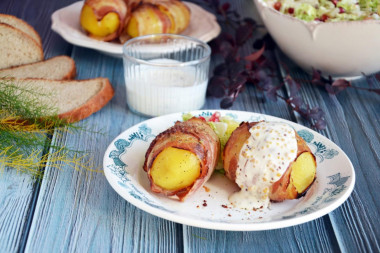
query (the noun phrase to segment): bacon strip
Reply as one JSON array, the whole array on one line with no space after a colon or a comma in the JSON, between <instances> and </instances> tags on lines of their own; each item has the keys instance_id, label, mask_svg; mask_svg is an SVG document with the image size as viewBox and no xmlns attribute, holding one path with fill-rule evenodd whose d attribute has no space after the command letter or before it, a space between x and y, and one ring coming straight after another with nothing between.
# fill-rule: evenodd
<instances>
[{"instance_id":1,"label":"bacon strip","mask_svg":"<svg viewBox=\"0 0 380 253\"><path fill-rule=\"evenodd\" d=\"M155 138L146 152L145 161L143 169L147 172L152 192L161 193L167 196L175 198L183 201L203 185L211 176L217 163L220 150L220 145L219 138L208 124L208 123L201 119L193 117L189 120L184 122L177 121L174 126L161 133ZM167 190L155 185L150 174L150 170L153 164L154 160L162 151L168 147L172 147L187 150L195 154L199 158L200 164L200 176L196 179L192 185L178 190Z\"/></svg>"}]
</instances>

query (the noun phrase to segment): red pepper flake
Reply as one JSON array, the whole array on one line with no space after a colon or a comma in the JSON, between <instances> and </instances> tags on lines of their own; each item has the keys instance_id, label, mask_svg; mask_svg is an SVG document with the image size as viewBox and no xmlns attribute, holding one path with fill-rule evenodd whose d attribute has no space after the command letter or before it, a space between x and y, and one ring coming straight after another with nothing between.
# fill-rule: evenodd
<instances>
[{"instance_id":1,"label":"red pepper flake","mask_svg":"<svg viewBox=\"0 0 380 253\"><path fill-rule=\"evenodd\" d=\"M228 214L229 217L231 217L231 214Z\"/></svg>"},{"instance_id":2,"label":"red pepper flake","mask_svg":"<svg viewBox=\"0 0 380 253\"><path fill-rule=\"evenodd\" d=\"M338 0L334 0L330 1L335 5L333 6L336 6L338 2Z\"/></svg>"},{"instance_id":3,"label":"red pepper flake","mask_svg":"<svg viewBox=\"0 0 380 253\"><path fill-rule=\"evenodd\" d=\"M294 8L290 7L289 9L288 7L288 12L289 14L293 14L294 12Z\"/></svg>"},{"instance_id":4,"label":"red pepper flake","mask_svg":"<svg viewBox=\"0 0 380 253\"><path fill-rule=\"evenodd\" d=\"M204 204L203 202L203 206L206 207L207 205L206 201Z\"/></svg>"},{"instance_id":5,"label":"red pepper flake","mask_svg":"<svg viewBox=\"0 0 380 253\"><path fill-rule=\"evenodd\" d=\"M206 192L210 192L210 188L209 188L205 186L202 187L204 188Z\"/></svg>"},{"instance_id":6,"label":"red pepper flake","mask_svg":"<svg viewBox=\"0 0 380 253\"><path fill-rule=\"evenodd\" d=\"M224 208L228 208L228 206L226 205L220 205Z\"/></svg>"},{"instance_id":7,"label":"red pepper flake","mask_svg":"<svg viewBox=\"0 0 380 253\"><path fill-rule=\"evenodd\" d=\"M280 10L282 5L281 2L278 2L274 3L274 10L275 8L278 12Z\"/></svg>"},{"instance_id":8,"label":"red pepper flake","mask_svg":"<svg viewBox=\"0 0 380 253\"><path fill-rule=\"evenodd\" d=\"M195 207L199 208L199 205L198 205Z\"/></svg>"},{"instance_id":9,"label":"red pepper flake","mask_svg":"<svg viewBox=\"0 0 380 253\"><path fill-rule=\"evenodd\" d=\"M345 13L345 9L341 7L339 7L339 12L340 14Z\"/></svg>"}]
</instances>

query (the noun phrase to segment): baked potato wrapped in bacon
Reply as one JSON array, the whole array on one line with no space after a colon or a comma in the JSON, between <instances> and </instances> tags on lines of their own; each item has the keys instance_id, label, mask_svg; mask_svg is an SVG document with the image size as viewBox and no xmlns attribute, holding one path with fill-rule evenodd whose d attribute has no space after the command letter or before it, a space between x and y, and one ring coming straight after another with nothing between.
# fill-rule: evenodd
<instances>
[{"instance_id":1,"label":"baked potato wrapped in bacon","mask_svg":"<svg viewBox=\"0 0 380 253\"><path fill-rule=\"evenodd\" d=\"M172 0L145 0L132 12L131 17L126 27L126 32L130 37L134 37L151 34L164 33L171 33L178 34L184 31L190 23L190 9L185 4L180 1Z\"/></svg>"},{"instance_id":2,"label":"baked potato wrapped in bacon","mask_svg":"<svg viewBox=\"0 0 380 253\"><path fill-rule=\"evenodd\" d=\"M82 8L80 16L80 23L84 30L88 33L90 37L100 40L106 41L110 41L116 38L121 34L129 16L130 11L127 6L124 0L86 0Z\"/></svg>"},{"instance_id":3,"label":"baked potato wrapped in bacon","mask_svg":"<svg viewBox=\"0 0 380 253\"><path fill-rule=\"evenodd\" d=\"M152 192L159 193L183 201L203 185L209 178L213 172L217 162L220 150L220 143L218 137L206 121L195 117L183 122L177 121L174 126L159 134L153 141L147 151L143 168L147 172Z\"/></svg>"},{"instance_id":4,"label":"baked potato wrapped in bacon","mask_svg":"<svg viewBox=\"0 0 380 253\"><path fill-rule=\"evenodd\" d=\"M233 132L226 145L223 153L224 157L223 163L226 176L237 184L241 190L230 196L229 200L235 206L250 210L268 207L270 201L282 201L286 199L295 199L305 195L307 191L315 180L316 174L316 161L314 156L304 140L288 124L277 122L266 122L244 122Z\"/></svg>"}]
</instances>

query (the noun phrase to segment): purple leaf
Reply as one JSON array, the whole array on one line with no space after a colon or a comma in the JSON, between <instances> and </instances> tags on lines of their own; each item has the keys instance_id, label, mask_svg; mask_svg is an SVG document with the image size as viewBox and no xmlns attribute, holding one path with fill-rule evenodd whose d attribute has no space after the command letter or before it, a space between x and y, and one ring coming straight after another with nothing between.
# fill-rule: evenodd
<instances>
[{"instance_id":1,"label":"purple leaf","mask_svg":"<svg viewBox=\"0 0 380 253\"><path fill-rule=\"evenodd\" d=\"M228 68L226 64L224 63L217 65L214 69L214 75L227 77L228 75Z\"/></svg>"},{"instance_id":2,"label":"purple leaf","mask_svg":"<svg viewBox=\"0 0 380 253\"><path fill-rule=\"evenodd\" d=\"M319 120L324 117L324 112L318 107L314 107L316 108L311 109L308 114L311 119L315 120Z\"/></svg>"},{"instance_id":3,"label":"purple leaf","mask_svg":"<svg viewBox=\"0 0 380 253\"><path fill-rule=\"evenodd\" d=\"M289 97L288 101L296 107L300 108L302 107L304 103L303 99L299 96L292 96L294 97Z\"/></svg>"},{"instance_id":4,"label":"purple leaf","mask_svg":"<svg viewBox=\"0 0 380 253\"><path fill-rule=\"evenodd\" d=\"M245 24L239 26L236 31L235 36L235 38L237 45L241 46L242 45L252 36L253 29L253 25L249 23L245 23Z\"/></svg>"},{"instance_id":5,"label":"purple leaf","mask_svg":"<svg viewBox=\"0 0 380 253\"><path fill-rule=\"evenodd\" d=\"M301 87L301 85L293 79L292 79L288 74L285 79L285 82L288 84L289 88L290 96L293 97L293 96L297 96L300 94L298 94Z\"/></svg>"},{"instance_id":6,"label":"purple leaf","mask_svg":"<svg viewBox=\"0 0 380 253\"><path fill-rule=\"evenodd\" d=\"M220 103L221 108L225 109L230 108L233 104L234 101L232 97L227 97L223 99L222 100Z\"/></svg>"},{"instance_id":7,"label":"purple leaf","mask_svg":"<svg viewBox=\"0 0 380 253\"><path fill-rule=\"evenodd\" d=\"M247 77L241 74L239 75L235 78L234 79L232 82L231 88L233 89L240 90L242 89L244 85L247 81ZM236 96L238 95L237 93Z\"/></svg>"},{"instance_id":8,"label":"purple leaf","mask_svg":"<svg viewBox=\"0 0 380 253\"><path fill-rule=\"evenodd\" d=\"M325 119L320 119L314 124L315 128L316 128L320 130L321 130L325 129L327 124L326 123Z\"/></svg>"},{"instance_id":9,"label":"purple leaf","mask_svg":"<svg viewBox=\"0 0 380 253\"><path fill-rule=\"evenodd\" d=\"M276 45L276 44L272 38L269 34L268 32L263 38L264 43L267 49L270 50L274 50Z\"/></svg>"},{"instance_id":10,"label":"purple leaf","mask_svg":"<svg viewBox=\"0 0 380 253\"><path fill-rule=\"evenodd\" d=\"M220 76L216 76L212 77L209 83L207 90L210 95L214 97L219 98L223 97L226 95L225 88L228 85L228 79L224 77ZM227 85L226 84L227 82Z\"/></svg>"},{"instance_id":11,"label":"purple leaf","mask_svg":"<svg viewBox=\"0 0 380 253\"><path fill-rule=\"evenodd\" d=\"M277 101L277 89L278 91L279 87L273 87L275 86L272 87L266 91L265 91L264 95L265 93L266 99L267 97L270 101L275 102Z\"/></svg>"},{"instance_id":12,"label":"purple leaf","mask_svg":"<svg viewBox=\"0 0 380 253\"><path fill-rule=\"evenodd\" d=\"M263 39L259 39L255 40L253 44L253 48L258 50L262 48L265 44Z\"/></svg>"},{"instance_id":13,"label":"purple leaf","mask_svg":"<svg viewBox=\"0 0 380 253\"><path fill-rule=\"evenodd\" d=\"M231 77L234 78L237 76L238 76L245 72L245 63L242 61L237 61L239 62L234 62L229 64L229 72Z\"/></svg>"},{"instance_id":14,"label":"purple leaf","mask_svg":"<svg viewBox=\"0 0 380 253\"><path fill-rule=\"evenodd\" d=\"M311 82L313 85L320 86L324 87L325 85L325 80L322 78L321 73L319 70L315 70L313 67L312 79Z\"/></svg>"}]
</instances>

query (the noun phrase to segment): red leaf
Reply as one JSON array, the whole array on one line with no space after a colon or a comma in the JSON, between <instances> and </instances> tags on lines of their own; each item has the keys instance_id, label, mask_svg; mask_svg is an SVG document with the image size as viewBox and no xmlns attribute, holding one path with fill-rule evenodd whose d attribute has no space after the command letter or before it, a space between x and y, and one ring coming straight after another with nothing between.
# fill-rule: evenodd
<instances>
[{"instance_id":1,"label":"red leaf","mask_svg":"<svg viewBox=\"0 0 380 253\"><path fill-rule=\"evenodd\" d=\"M244 57L245 60L250 61L255 61L259 59L261 57L265 50L265 45L263 45L259 50L249 55Z\"/></svg>"},{"instance_id":2,"label":"red leaf","mask_svg":"<svg viewBox=\"0 0 380 253\"><path fill-rule=\"evenodd\" d=\"M333 87L347 88L347 87L351 86L350 82L344 79L337 79L339 80L335 80L332 84Z\"/></svg>"}]
</instances>

